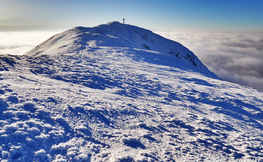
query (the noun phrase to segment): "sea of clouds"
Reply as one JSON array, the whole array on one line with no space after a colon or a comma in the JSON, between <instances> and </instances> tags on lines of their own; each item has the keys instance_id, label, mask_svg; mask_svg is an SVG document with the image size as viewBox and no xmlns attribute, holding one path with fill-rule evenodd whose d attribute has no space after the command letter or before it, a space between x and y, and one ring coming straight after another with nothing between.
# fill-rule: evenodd
<instances>
[{"instance_id":1,"label":"sea of clouds","mask_svg":"<svg viewBox=\"0 0 263 162\"><path fill-rule=\"evenodd\" d=\"M263 33L225 33L178 33L170 31L156 31L155 32L169 39L175 40L188 48L195 53L204 64L219 77L224 80L252 87L258 89L263 90ZM0 32L0 54L12 54L19 55L23 54L58 32Z\"/></svg>"},{"instance_id":2,"label":"sea of clouds","mask_svg":"<svg viewBox=\"0 0 263 162\"><path fill-rule=\"evenodd\" d=\"M258 89L263 90L263 33L177 33L169 31L157 31L155 32L165 37L176 41L182 44L188 48L195 53L204 64L220 78L224 80L252 87Z\"/></svg>"},{"instance_id":3,"label":"sea of clouds","mask_svg":"<svg viewBox=\"0 0 263 162\"><path fill-rule=\"evenodd\" d=\"M44 41L55 34L57 33L55 32L0 32L0 54L8 54L21 55L33 48L37 45Z\"/></svg>"}]
</instances>

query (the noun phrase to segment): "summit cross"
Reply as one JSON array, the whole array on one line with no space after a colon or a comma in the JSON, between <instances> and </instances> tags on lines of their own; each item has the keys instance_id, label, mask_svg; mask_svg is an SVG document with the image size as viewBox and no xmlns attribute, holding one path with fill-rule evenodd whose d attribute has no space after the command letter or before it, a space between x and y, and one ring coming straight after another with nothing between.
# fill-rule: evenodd
<instances>
[{"instance_id":1,"label":"summit cross","mask_svg":"<svg viewBox=\"0 0 263 162\"><path fill-rule=\"evenodd\" d=\"M125 18L123 18L123 24L125 24Z\"/></svg>"}]
</instances>

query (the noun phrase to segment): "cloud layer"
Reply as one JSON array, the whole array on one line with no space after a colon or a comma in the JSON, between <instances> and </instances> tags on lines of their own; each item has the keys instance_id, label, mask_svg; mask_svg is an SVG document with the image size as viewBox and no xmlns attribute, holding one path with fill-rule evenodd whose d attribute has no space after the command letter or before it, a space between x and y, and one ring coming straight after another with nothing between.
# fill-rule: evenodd
<instances>
[{"instance_id":1,"label":"cloud layer","mask_svg":"<svg viewBox=\"0 0 263 162\"><path fill-rule=\"evenodd\" d=\"M243 34L219 33L207 33L203 34L197 33L183 33L185 34L166 31L157 31L157 33L175 41L179 42L193 51L208 68L224 80L241 84L262 90L263 90L263 34L241 33Z\"/></svg>"},{"instance_id":2,"label":"cloud layer","mask_svg":"<svg viewBox=\"0 0 263 162\"><path fill-rule=\"evenodd\" d=\"M56 33L54 32L0 32L0 54L10 54L21 55L28 51L40 43L44 41Z\"/></svg>"},{"instance_id":3,"label":"cloud layer","mask_svg":"<svg viewBox=\"0 0 263 162\"><path fill-rule=\"evenodd\" d=\"M177 33L169 31L154 31L157 33L165 37L179 42L194 52L207 67L222 79L228 81L252 87L263 90L263 34L245 34L215 33L211 34L205 33L206 34L194 33ZM21 55L47 39L57 33L55 32L0 32L0 54L12 54Z\"/></svg>"}]
</instances>

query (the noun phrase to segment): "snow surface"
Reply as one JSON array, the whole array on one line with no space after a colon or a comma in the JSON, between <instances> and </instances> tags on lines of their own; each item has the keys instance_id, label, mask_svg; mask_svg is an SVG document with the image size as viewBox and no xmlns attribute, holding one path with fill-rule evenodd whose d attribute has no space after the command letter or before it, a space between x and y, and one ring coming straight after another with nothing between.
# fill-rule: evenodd
<instances>
[{"instance_id":1,"label":"snow surface","mask_svg":"<svg viewBox=\"0 0 263 162\"><path fill-rule=\"evenodd\" d=\"M238 159L254 159L263 157L263 92L254 89L220 80L202 64L200 60L190 51L179 43L166 39L147 30L133 26L114 22L91 28L77 27L56 35L36 47L23 56L5 55L0 55L0 161L52 161L56 162L67 161L132 161L142 162L151 161L188 161L192 159L204 161L211 159L225 160Z\"/></svg>"}]
</instances>

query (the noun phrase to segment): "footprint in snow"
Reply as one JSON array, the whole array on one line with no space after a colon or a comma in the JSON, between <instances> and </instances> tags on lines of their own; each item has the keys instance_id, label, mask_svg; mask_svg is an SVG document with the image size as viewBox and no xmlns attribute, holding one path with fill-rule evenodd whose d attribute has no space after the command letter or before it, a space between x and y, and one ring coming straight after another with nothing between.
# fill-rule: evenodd
<instances>
[{"instance_id":1,"label":"footprint in snow","mask_svg":"<svg viewBox=\"0 0 263 162\"><path fill-rule=\"evenodd\" d=\"M10 96L6 99L12 103L18 103L19 101L19 99L15 96Z\"/></svg>"},{"instance_id":2,"label":"footprint in snow","mask_svg":"<svg viewBox=\"0 0 263 162\"><path fill-rule=\"evenodd\" d=\"M5 91L1 89L0 90L0 94L5 94Z\"/></svg>"},{"instance_id":3,"label":"footprint in snow","mask_svg":"<svg viewBox=\"0 0 263 162\"><path fill-rule=\"evenodd\" d=\"M24 103L23 105L23 109L27 111L34 112L35 112L37 108L35 106L33 103L27 102L29 103Z\"/></svg>"},{"instance_id":4,"label":"footprint in snow","mask_svg":"<svg viewBox=\"0 0 263 162\"><path fill-rule=\"evenodd\" d=\"M141 142L140 140L133 138L126 138L122 139L123 144L132 148L136 148L137 149L138 148L145 149L145 147Z\"/></svg>"}]
</instances>

